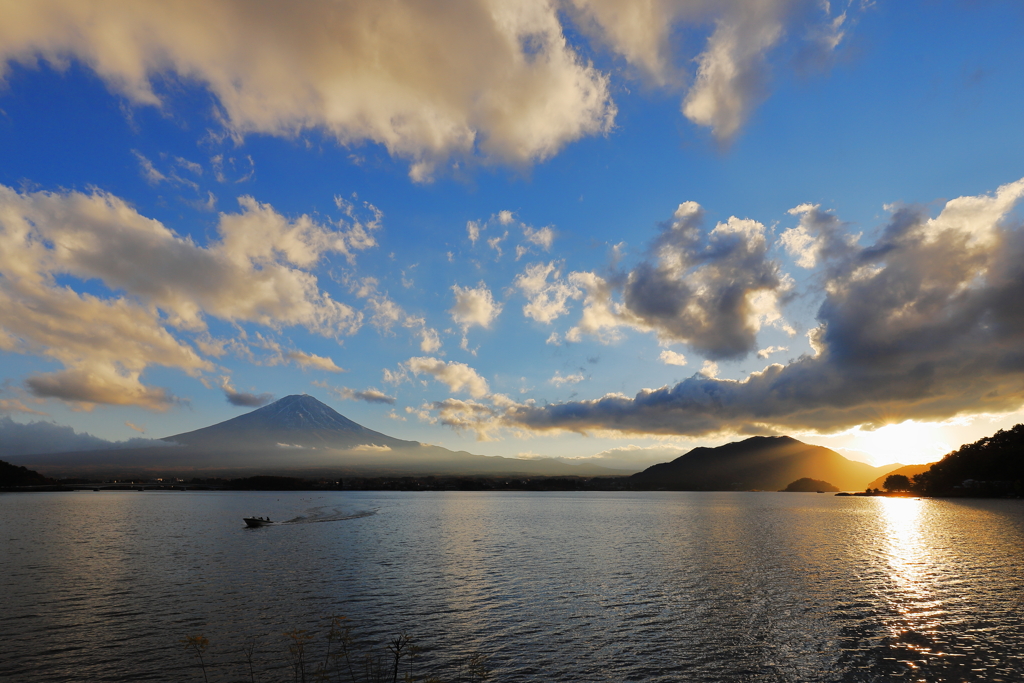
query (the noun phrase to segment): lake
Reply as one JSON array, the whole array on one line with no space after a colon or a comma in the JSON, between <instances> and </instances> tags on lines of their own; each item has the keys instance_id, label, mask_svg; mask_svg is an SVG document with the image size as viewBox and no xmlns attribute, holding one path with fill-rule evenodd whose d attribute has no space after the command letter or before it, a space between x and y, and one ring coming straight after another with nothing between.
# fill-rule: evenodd
<instances>
[{"instance_id":1,"label":"lake","mask_svg":"<svg viewBox=\"0 0 1024 683\"><path fill-rule=\"evenodd\" d=\"M255 641L254 657L262 681L293 680L284 633L298 627L319 635L330 615L346 615L362 641L375 644L404 630L423 648L422 671L438 670L477 651L485 656L494 681L1009 681L1024 680L1024 501L863 498L815 494L650 492L640 493L100 492L0 494L0 679L14 681L202 681L202 671L178 641L188 635L205 634L210 681L249 681L243 648ZM287 523L249 530L241 520L253 514Z\"/></svg>"}]
</instances>

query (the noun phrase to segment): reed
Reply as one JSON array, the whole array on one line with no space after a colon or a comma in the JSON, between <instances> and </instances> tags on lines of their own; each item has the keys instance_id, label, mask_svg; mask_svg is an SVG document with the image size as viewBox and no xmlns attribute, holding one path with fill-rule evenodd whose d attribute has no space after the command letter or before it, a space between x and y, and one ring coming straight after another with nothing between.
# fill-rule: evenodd
<instances>
[{"instance_id":1,"label":"reed","mask_svg":"<svg viewBox=\"0 0 1024 683\"><path fill-rule=\"evenodd\" d=\"M205 683L209 683L211 674L218 680L246 680L250 683L270 683L288 680L299 683L483 683L492 677L484 656L476 653L460 659L434 657L430 665L433 673L423 674L417 668L426 668L420 655L424 652L406 633L401 633L380 644L371 644L355 636L351 623L344 616L331 616L329 626L318 635L309 630L296 628L283 634L283 649L287 664L275 666L259 661L260 642L253 636L241 651L245 661L238 659L233 649L225 651L221 659L215 658L210 648L210 640L203 634L189 635L179 641L191 655Z\"/></svg>"}]
</instances>

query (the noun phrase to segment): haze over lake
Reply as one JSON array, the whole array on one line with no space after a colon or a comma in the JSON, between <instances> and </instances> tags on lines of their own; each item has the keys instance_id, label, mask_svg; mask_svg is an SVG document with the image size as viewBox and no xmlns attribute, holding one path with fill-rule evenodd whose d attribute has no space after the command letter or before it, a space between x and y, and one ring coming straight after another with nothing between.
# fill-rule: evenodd
<instances>
[{"instance_id":1,"label":"haze over lake","mask_svg":"<svg viewBox=\"0 0 1024 683\"><path fill-rule=\"evenodd\" d=\"M211 680L242 680L244 659L240 652L247 636L257 636L265 680L287 680L285 630L321 627L323 615L345 614L367 638L383 638L405 630L426 650L426 662L478 652L485 654L497 681L613 681L746 680L750 681L1019 680L1023 677L1024 505L1018 500L843 498L816 494L651 492L647 493L83 492L0 496L0 595L0 678L11 681L201 681L201 674L177 641L200 632L210 638ZM240 519L253 513L289 523L249 530Z\"/></svg>"}]
</instances>

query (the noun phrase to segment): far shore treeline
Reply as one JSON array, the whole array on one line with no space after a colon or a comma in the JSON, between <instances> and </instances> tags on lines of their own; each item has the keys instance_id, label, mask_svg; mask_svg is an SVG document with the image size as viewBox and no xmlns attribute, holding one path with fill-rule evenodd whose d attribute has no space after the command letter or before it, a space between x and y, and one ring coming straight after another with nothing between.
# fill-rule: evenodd
<instances>
[{"instance_id":1,"label":"far shore treeline","mask_svg":"<svg viewBox=\"0 0 1024 683\"><path fill-rule=\"evenodd\" d=\"M708 490L753 490L749 487L721 485L715 480L683 479L669 475L652 477L672 465L685 466L688 454L672 462L656 466L632 476L461 476L411 475L351 476L346 477L262 475L236 478L208 477L177 478L155 477L147 480L53 479L25 467L0 461L0 491L54 491L90 487L109 489L188 490L386 490L409 491L499 491L504 490L551 491ZM1021 497L1024 491L1024 424L962 446L925 471L908 478L908 492L924 496ZM793 482L786 490L822 491L835 490L828 482L805 477ZM723 457L733 457L736 443L721 447ZM705 460L716 449L696 449Z\"/></svg>"}]
</instances>

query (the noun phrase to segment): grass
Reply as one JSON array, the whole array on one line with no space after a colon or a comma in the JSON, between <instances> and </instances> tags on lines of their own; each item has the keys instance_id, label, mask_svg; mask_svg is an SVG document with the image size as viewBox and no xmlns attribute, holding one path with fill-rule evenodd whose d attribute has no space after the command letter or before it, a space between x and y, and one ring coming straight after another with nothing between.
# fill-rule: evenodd
<instances>
[{"instance_id":1,"label":"grass","mask_svg":"<svg viewBox=\"0 0 1024 683\"><path fill-rule=\"evenodd\" d=\"M271 667L257 661L260 650L258 640L253 636L242 651L244 665L237 658L232 662L216 661L209 652L210 640L203 634L188 635L179 642L192 658L205 683L209 683L211 673L215 672L230 676L230 680L241 680L258 683L289 680L295 683L468 683L488 681L491 674L482 655L474 654L463 660L450 660L438 666L436 657L429 668L448 672L444 679L433 673L426 675L417 671L417 665L424 664L419 655L423 652L406 633L401 633L382 644L372 645L356 638L351 624L345 617L336 616L329 618L329 626L319 637L309 630L297 628L282 634L282 643L287 654L287 665Z\"/></svg>"}]
</instances>

